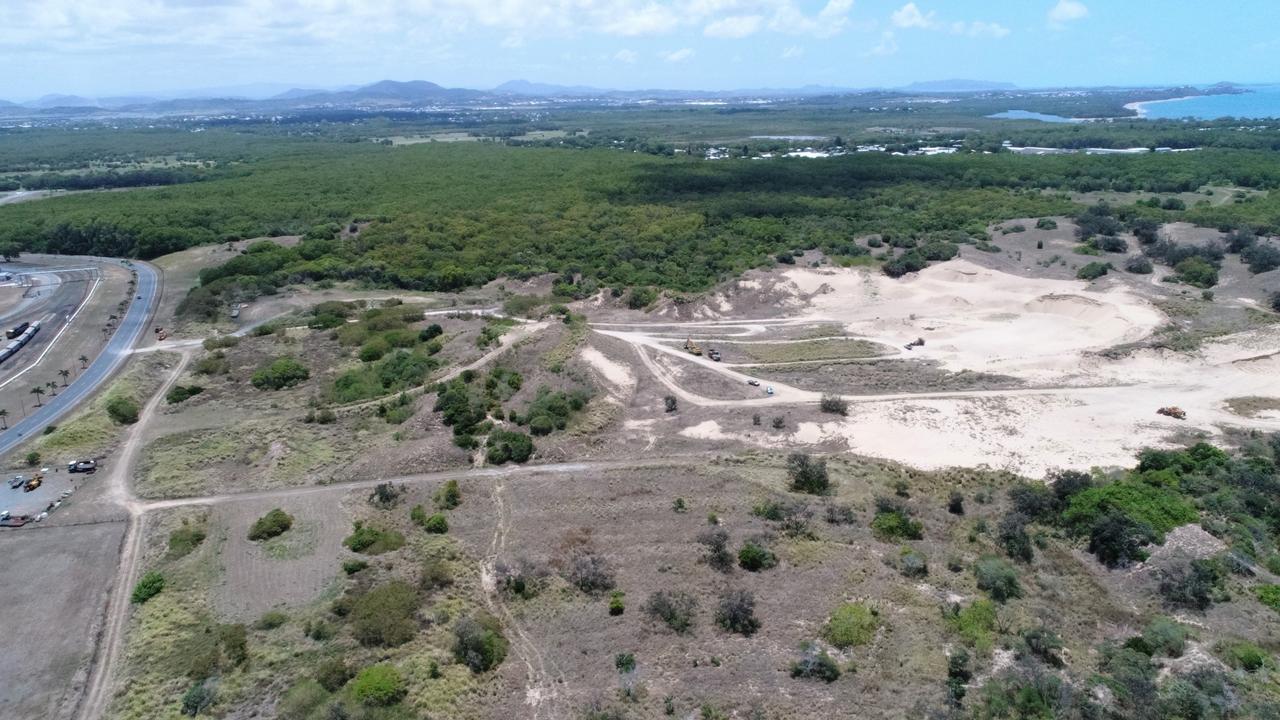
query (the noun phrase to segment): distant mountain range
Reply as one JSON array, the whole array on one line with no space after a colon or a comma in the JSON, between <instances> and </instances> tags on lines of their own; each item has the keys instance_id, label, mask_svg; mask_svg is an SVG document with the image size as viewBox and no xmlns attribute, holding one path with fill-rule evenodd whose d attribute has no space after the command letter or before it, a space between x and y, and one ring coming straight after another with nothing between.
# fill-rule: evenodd
<instances>
[{"instance_id":1,"label":"distant mountain range","mask_svg":"<svg viewBox=\"0 0 1280 720\"><path fill-rule=\"evenodd\" d=\"M797 88L762 88L715 91L650 89L625 90L532 82L524 79L509 81L489 90L444 87L434 82L385 80L368 85L321 89L262 83L250 85L182 91L148 96L86 97L75 95L48 95L27 103L0 102L0 117L56 117L207 115L238 113L264 113L340 109L365 110L456 108L485 104L598 100L604 102L685 102L801 98L872 92L893 92L911 94L1010 92L1020 89L1011 83L956 79L915 83L895 88L854 88L810 85ZM1228 83L1221 88L1207 92L1228 92Z\"/></svg>"}]
</instances>

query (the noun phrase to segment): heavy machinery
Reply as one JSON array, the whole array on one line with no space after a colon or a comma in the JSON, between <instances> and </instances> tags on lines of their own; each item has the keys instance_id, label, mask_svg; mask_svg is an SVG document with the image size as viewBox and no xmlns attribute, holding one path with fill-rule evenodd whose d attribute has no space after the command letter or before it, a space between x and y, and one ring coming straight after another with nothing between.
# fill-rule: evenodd
<instances>
[{"instance_id":1,"label":"heavy machinery","mask_svg":"<svg viewBox=\"0 0 1280 720\"><path fill-rule=\"evenodd\" d=\"M1158 409L1157 414L1180 420L1184 420L1186 417L1186 413L1182 408L1175 406L1166 406Z\"/></svg>"},{"instance_id":2,"label":"heavy machinery","mask_svg":"<svg viewBox=\"0 0 1280 720\"><path fill-rule=\"evenodd\" d=\"M29 323L23 322L12 328L7 331L6 334L7 339L14 339L18 337L29 327Z\"/></svg>"},{"instance_id":3,"label":"heavy machinery","mask_svg":"<svg viewBox=\"0 0 1280 720\"><path fill-rule=\"evenodd\" d=\"M917 339L903 346L910 351L916 347L921 347L925 345L925 342L923 338L917 338Z\"/></svg>"},{"instance_id":4,"label":"heavy machinery","mask_svg":"<svg viewBox=\"0 0 1280 720\"><path fill-rule=\"evenodd\" d=\"M703 353L702 349L688 338L687 338L684 346L684 350L695 356L701 356Z\"/></svg>"},{"instance_id":5,"label":"heavy machinery","mask_svg":"<svg viewBox=\"0 0 1280 720\"><path fill-rule=\"evenodd\" d=\"M11 357L31 340L39 330L41 325L40 320L32 323L22 323L6 333L13 340L0 350L0 363Z\"/></svg>"},{"instance_id":6,"label":"heavy machinery","mask_svg":"<svg viewBox=\"0 0 1280 720\"><path fill-rule=\"evenodd\" d=\"M26 483L23 487L24 492L30 492L39 488L43 482L43 475L37 474L29 480Z\"/></svg>"},{"instance_id":7,"label":"heavy machinery","mask_svg":"<svg viewBox=\"0 0 1280 720\"><path fill-rule=\"evenodd\" d=\"M157 341L163 341L167 339L168 333L161 327L156 327L154 331Z\"/></svg>"},{"instance_id":8,"label":"heavy machinery","mask_svg":"<svg viewBox=\"0 0 1280 720\"><path fill-rule=\"evenodd\" d=\"M95 473L97 468L95 460L90 459L68 462L67 469L69 473Z\"/></svg>"}]
</instances>

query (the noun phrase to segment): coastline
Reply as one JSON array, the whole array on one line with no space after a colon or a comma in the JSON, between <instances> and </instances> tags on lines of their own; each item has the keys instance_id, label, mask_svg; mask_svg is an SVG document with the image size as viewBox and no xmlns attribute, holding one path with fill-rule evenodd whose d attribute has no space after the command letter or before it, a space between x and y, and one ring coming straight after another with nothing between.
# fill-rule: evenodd
<instances>
[{"instance_id":1,"label":"coastline","mask_svg":"<svg viewBox=\"0 0 1280 720\"><path fill-rule=\"evenodd\" d=\"M1134 102L1128 103L1123 106L1126 110L1131 110L1135 112L1138 119L1147 119L1149 111L1146 106L1163 103L1176 102L1202 96L1196 95L1173 98L1155 100Z\"/></svg>"}]
</instances>

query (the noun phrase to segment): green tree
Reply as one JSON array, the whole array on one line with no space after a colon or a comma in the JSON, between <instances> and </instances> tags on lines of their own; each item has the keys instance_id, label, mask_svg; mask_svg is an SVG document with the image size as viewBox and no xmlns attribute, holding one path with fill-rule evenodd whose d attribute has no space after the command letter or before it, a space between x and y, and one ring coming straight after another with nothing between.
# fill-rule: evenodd
<instances>
[{"instance_id":1,"label":"green tree","mask_svg":"<svg viewBox=\"0 0 1280 720\"><path fill-rule=\"evenodd\" d=\"M367 706L384 707L396 704L403 698L407 691L403 677L392 665L381 663L362 669L352 682L352 693L356 700Z\"/></svg>"},{"instance_id":2,"label":"green tree","mask_svg":"<svg viewBox=\"0 0 1280 720\"><path fill-rule=\"evenodd\" d=\"M41 399L45 392L42 387L33 387L29 392L37 397L36 407L42 406Z\"/></svg>"}]
</instances>

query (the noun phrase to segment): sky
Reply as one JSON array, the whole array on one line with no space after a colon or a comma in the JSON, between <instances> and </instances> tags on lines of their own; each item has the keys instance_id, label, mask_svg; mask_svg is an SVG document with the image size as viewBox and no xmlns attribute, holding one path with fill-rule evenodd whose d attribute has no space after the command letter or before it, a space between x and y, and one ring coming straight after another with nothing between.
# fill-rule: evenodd
<instances>
[{"instance_id":1,"label":"sky","mask_svg":"<svg viewBox=\"0 0 1280 720\"><path fill-rule=\"evenodd\" d=\"M1279 0L1235 0L1217 5L1197 0L615 0L0 0L0 98L22 102L53 93L103 97L258 84L322 88L364 84L384 79L433 81L449 87L489 88L513 79L614 88L728 89L820 85L852 88L901 86L912 82L958 78L1015 83L1023 87L1280 82Z\"/></svg>"}]
</instances>

